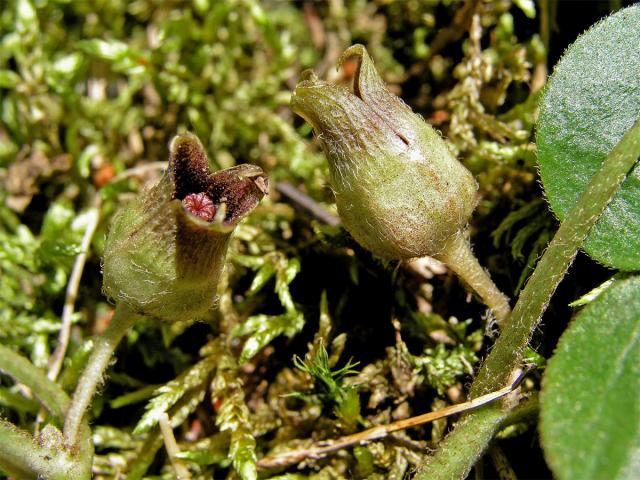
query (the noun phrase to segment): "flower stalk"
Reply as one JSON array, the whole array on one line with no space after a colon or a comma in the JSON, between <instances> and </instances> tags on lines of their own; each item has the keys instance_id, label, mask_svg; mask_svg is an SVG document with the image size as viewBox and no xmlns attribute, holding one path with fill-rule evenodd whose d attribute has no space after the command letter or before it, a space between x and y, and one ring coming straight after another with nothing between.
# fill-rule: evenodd
<instances>
[{"instance_id":1,"label":"flower stalk","mask_svg":"<svg viewBox=\"0 0 640 480\"><path fill-rule=\"evenodd\" d=\"M510 316L511 312L508 298L496 286L485 269L480 264L477 258L473 253L469 241L464 232L459 232L447 242L444 249L433 257L445 263L452 270L471 288L475 291L482 300L492 311L500 328L505 326Z\"/></svg>"},{"instance_id":2,"label":"flower stalk","mask_svg":"<svg viewBox=\"0 0 640 480\"><path fill-rule=\"evenodd\" d=\"M28 360L7 347L0 345L0 372L9 376L16 382L25 385L41 403L51 416L53 421L38 434L33 436L0 418L0 470L10 474L17 478L39 478L83 480L90 477L93 454L93 446L90 430L86 421L81 422L77 447L73 452L60 447L62 434L54 425L62 420L70 402L65 392L55 383L47 378L43 371L35 366Z\"/></svg>"},{"instance_id":3,"label":"flower stalk","mask_svg":"<svg viewBox=\"0 0 640 480\"><path fill-rule=\"evenodd\" d=\"M107 328L104 333L96 337L93 349L74 392L71 403L65 418L63 434L65 446L70 449L74 449L78 441L80 428L86 411L90 404L96 391L98 384L102 381L104 373L116 348L128 330L141 317L133 313L125 304L119 304Z\"/></svg>"}]
</instances>

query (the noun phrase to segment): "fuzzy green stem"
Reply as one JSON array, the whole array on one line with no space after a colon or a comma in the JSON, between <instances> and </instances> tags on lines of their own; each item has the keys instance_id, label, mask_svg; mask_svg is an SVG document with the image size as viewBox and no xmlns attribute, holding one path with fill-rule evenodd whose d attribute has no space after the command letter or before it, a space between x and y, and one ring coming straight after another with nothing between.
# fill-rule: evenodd
<instances>
[{"instance_id":1,"label":"fuzzy green stem","mask_svg":"<svg viewBox=\"0 0 640 480\"><path fill-rule=\"evenodd\" d=\"M434 257L444 263L477 293L482 300L493 312L499 325L502 329L506 324L511 312L508 299L495 285L487 272L480 264L472 251L470 243L463 232L458 232L447 244L443 252Z\"/></svg>"},{"instance_id":2,"label":"fuzzy green stem","mask_svg":"<svg viewBox=\"0 0 640 480\"><path fill-rule=\"evenodd\" d=\"M521 402L515 407L509 411L504 421L500 426L501 430L509 426L521 423L532 422L537 419L539 412L539 392L534 392L529 395L527 399Z\"/></svg>"},{"instance_id":3,"label":"fuzzy green stem","mask_svg":"<svg viewBox=\"0 0 640 480\"><path fill-rule=\"evenodd\" d=\"M86 422L80 424L80 438L78 455L74 458L66 451L60 448L54 451L41 445L30 435L7 422L0 420L0 470L19 478L67 478L80 480L90 478L93 454L93 445L89 428ZM34 395L55 418L62 420L70 402L65 392L56 384L47 378L46 374L23 357L7 347L0 345L0 371L8 375L15 381L27 386Z\"/></svg>"},{"instance_id":4,"label":"fuzzy green stem","mask_svg":"<svg viewBox=\"0 0 640 480\"><path fill-rule=\"evenodd\" d=\"M549 303L550 299L589 231L604 210L630 170L634 167L640 155L640 120L626 134L606 159L600 170L595 174L575 205L561 225L519 298L509 322L482 366L470 392L472 399L505 384L512 373L521 364L522 354ZM508 415L508 409L497 402L464 417L441 444L433 456L429 458L416 476L416 480L464 479L474 464L485 451L492 437Z\"/></svg>"},{"instance_id":5,"label":"fuzzy green stem","mask_svg":"<svg viewBox=\"0 0 640 480\"><path fill-rule=\"evenodd\" d=\"M85 368L79 380L65 419L64 430L64 442L67 447L72 449L76 447L78 440L79 429L86 411L90 404L96 391L97 386L102 379L105 371L108 366L113 353L119 343L127 331L140 317L122 304L119 304L105 332L96 338L93 350Z\"/></svg>"},{"instance_id":6,"label":"fuzzy green stem","mask_svg":"<svg viewBox=\"0 0 640 480\"><path fill-rule=\"evenodd\" d=\"M8 474L17 479L23 479L44 478L54 480L88 480L90 476L90 462L88 470L83 462L78 462L67 452L62 449L40 445L30 434L1 419L0 421L0 472Z\"/></svg>"}]
</instances>

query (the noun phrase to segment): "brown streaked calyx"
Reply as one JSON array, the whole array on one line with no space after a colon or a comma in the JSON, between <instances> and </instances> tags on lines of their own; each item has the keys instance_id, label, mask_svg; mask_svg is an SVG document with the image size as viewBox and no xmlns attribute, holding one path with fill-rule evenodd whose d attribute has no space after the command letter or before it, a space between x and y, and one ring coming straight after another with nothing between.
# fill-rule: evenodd
<instances>
[{"instance_id":1,"label":"brown streaked calyx","mask_svg":"<svg viewBox=\"0 0 640 480\"><path fill-rule=\"evenodd\" d=\"M188 133L176 136L171 142L168 171L157 185L139 195L116 215L107 238L103 263L103 289L106 295L118 302L123 302L136 313L168 320L192 319L203 315L209 310L215 299L216 287L223 265L230 236L237 224L253 210L268 191L268 181L262 169L254 165L244 164L213 173L209 172L208 162L204 149L196 136Z\"/></svg>"},{"instance_id":2,"label":"brown streaked calyx","mask_svg":"<svg viewBox=\"0 0 640 480\"><path fill-rule=\"evenodd\" d=\"M470 285L494 311L502 322L509 314L509 306L505 296L500 293L472 254L465 231L476 204L477 185L472 175L454 156L442 136L386 87L364 46L354 45L346 50L339 60L339 67L347 58L358 57L358 64L351 89L321 81L312 71L304 71L291 99L291 109L310 123L329 163L331 184L334 191L338 210L345 228L358 243L382 258L402 260L428 255L444 261Z\"/></svg>"},{"instance_id":3,"label":"brown streaked calyx","mask_svg":"<svg viewBox=\"0 0 640 480\"><path fill-rule=\"evenodd\" d=\"M471 174L451 153L443 138L399 98L390 92L376 70L364 46L354 45L345 51L338 63L355 56L358 62L351 89L321 81L310 70L304 73L294 92L291 102L292 109L312 125L329 161L332 185L336 195L336 203L345 227L358 242L379 256L390 259L405 259L440 253L453 235L464 228L475 206L477 185Z\"/></svg>"}]
</instances>

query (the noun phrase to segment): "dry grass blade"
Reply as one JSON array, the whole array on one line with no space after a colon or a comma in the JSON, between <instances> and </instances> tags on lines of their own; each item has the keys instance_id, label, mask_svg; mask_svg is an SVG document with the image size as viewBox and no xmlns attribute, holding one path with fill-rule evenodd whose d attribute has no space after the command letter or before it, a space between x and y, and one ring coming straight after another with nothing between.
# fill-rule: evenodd
<instances>
[{"instance_id":1,"label":"dry grass blade","mask_svg":"<svg viewBox=\"0 0 640 480\"><path fill-rule=\"evenodd\" d=\"M360 445L387 437L391 433L420 425L480 407L503 397L514 391L519 385L530 368L519 373L511 384L501 389L460 404L450 406L440 410L412 417L387 424L374 427L355 434L345 436L333 441L323 441L307 448L303 448L264 458L258 461L257 465L259 469L265 469L289 466L300 462L307 458L317 459L342 449L356 445Z\"/></svg>"}]
</instances>

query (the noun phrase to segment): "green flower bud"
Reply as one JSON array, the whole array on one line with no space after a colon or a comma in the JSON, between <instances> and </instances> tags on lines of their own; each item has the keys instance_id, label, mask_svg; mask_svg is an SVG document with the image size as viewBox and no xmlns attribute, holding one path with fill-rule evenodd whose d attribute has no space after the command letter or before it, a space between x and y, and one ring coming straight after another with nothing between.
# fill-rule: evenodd
<instances>
[{"instance_id":1,"label":"green flower bud","mask_svg":"<svg viewBox=\"0 0 640 480\"><path fill-rule=\"evenodd\" d=\"M103 264L103 289L106 296L125 304L136 313L171 321L192 319L205 314L213 304L230 237L236 225L256 207L267 190L267 178L258 166L245 164L210 174L206 155L198 138L190 134L175 136L171 143L168 170L158 184L141 194L119 212L114 219L106 243Z\"/></svg>"},{"instance_id":2,"label":"green flower bud","mask_svg":"<svg viewBox=\"0 0 640 480\"><path fill-rule=\"evenodd\" d=\"M355 74L353 90L319 81L313 72L305 71L291 99L291 109L311 124L329 162L331 180L339 213L345 227L358 242L378 256L389 259L405 259L427 255L436 256L447 248L446 243L464 229L475 207L477 185L472 175L452 154L440 134L387 89L364 46L354 45L345 51L339 63L352 56L359 56L359 65Z\"/></svg>"}]
</instances>

